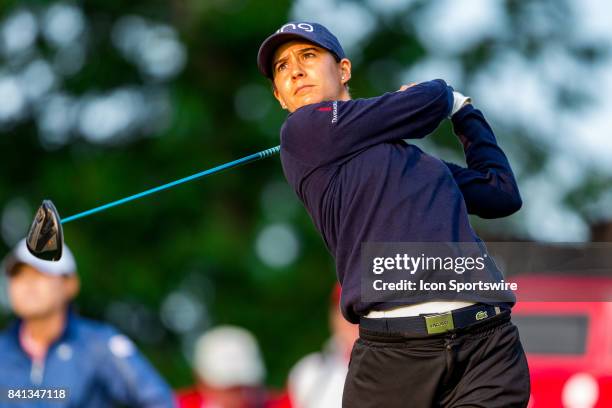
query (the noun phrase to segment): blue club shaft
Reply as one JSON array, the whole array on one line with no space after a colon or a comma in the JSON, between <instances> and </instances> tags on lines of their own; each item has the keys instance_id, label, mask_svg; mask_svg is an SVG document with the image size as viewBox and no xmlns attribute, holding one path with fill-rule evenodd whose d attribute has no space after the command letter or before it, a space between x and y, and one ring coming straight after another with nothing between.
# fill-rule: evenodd
<instances>
[{"instance_id":1,"label":"blue club shaft","mask_svg":"<svg viewBox=\"0 0 612 408\"><path fill-rule=\"evenodd\" d=\"M276 146L224 164L212 168L180 179L127 197L99 206L94 208L65 218L61 220L61 224L65 224L72 221L106 210L113 207L121 205L170 188L190 181L241 165L268 157L276 154L280 152L280 146Z\"/></svg>"}]
</instances>

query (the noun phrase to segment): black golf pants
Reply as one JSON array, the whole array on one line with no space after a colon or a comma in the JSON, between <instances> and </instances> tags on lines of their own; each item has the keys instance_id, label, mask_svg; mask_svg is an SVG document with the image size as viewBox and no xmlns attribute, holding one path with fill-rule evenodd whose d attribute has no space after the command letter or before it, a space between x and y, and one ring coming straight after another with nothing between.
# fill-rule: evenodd
<instances>
[{"instance_id":1,"label":"black golf pants","mask_svg":"<svg viewBox=\"0 0 612 408\"><path fill-rule=\"evenodd\" d=\"M457 407L510 408L527 406L530 393L530 382L527 362L519 337L518 329L511 323L509 310L498 315L464 328L433 335L426 335L406 333L386 333L367 331L360 327L360 337L354 345L343 395L343 408L394 408Z\"/></svg>"}]
</instances>

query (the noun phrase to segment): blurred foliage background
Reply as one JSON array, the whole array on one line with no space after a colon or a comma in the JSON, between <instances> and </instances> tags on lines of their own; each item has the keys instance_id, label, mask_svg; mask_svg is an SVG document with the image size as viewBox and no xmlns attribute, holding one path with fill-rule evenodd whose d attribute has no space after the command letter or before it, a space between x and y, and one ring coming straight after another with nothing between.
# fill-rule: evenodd
<instances>
[{"instance_id":1,"label":"blurred foliage background","mask_svg":"<svg viewBox=\"0 0 612 408\"><path fill-rule=\"evenodd\" d=\"M331 1L229 0L115 1L62 2L6 0L0 4L0 215L3 254L25 234L35 210L43 198L52 199L64 217L278 144L278 131L286 115L273 99L268 82L256 71L258 44L290 18L322 22L338 35L353 63L352 97L367 97L398 89L401 84L440 77L468 95L485 112L517 173L525 204L520 213L499 221L473 220L480 234L495 239L582 241L590 239L590 226L612 218L611 101L605 98L612 90L611 33L603 15L610 15L611 7L603 1L512 0L420 1L409 0ZM110 321L134 339L174 388L192 383L189 361L193 340L210 325L229 323L246 327L258 337L268 367L268 385L281 388L290 367L305 353L319 349L328 336L327 313L330 291L335 279L333 261L307 215L284 180L278 156L179 187L65 226L65 239L76 255L83 284L77 307L86 316ZM421 144L430 153L461 163L463 154L448 122ZM2 327L11 318L5 294L0 297Z\"/></svg>"}]
</instances>

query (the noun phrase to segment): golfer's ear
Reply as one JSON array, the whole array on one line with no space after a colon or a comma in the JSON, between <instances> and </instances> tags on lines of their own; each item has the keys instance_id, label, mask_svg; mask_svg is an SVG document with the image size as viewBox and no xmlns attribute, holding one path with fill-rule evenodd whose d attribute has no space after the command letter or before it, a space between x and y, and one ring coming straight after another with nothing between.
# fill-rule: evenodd
<instances>
[{"instance_id":1,"label":"golfer's ear","mask_svg":"<svg viewBox=\"0 0 612 408\"><path fill-rule=\"evenodd\" d=\"M339 62L339 64L341 73L342 83L344 84L348 83L351 78L351 68L352 68L350 59L344 58Z\"/></svg>"}]
</instances>

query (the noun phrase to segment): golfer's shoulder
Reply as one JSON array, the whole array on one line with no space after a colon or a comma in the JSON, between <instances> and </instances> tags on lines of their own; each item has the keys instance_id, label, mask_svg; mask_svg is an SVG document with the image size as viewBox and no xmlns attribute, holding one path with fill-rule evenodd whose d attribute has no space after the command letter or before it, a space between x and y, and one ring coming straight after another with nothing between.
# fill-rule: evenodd
<instances>
[{"instance_id":1,"label":"golfer's shoulder","mask_svg":"<svg viewBox=\"0 0 612 408\"><path fill-rule=\"evenodd\" d=\"M333 102L321 102L321 103L306 105L296 110L288 115L281 129L280 135L282 148L291 150L295 148L299 148L305 144L310 144L318 140L324 140L329 133L332 110L331 106Z\"/></svg>"},{"instance_id":2,"label":"golfer's shoulder","mask_svg":"<svg viewBox=\"0 0 612 408\"><path fill-rule=\"evenodd\" d=\"M318 137L327 136L335 132L342 132L346 129L340 126L340 119L345 116L355 102L351 100L345 101L335 100L306 105L289 114L281 130L281 139L298 137L303 141L305 137L309 139Z\"/></svg>"},{"instance_id":3,"label":"golfer's shoulder","mask_svg":"<svg viewBox=\"0 0 612 408\"><path fill-rule=\"evenodd\" d=\"M283 128L285 132L298 132L302 129L311 129L325 126L330 122L334 104L334 102L322 102L303 106L297 109L288 115Z\"/></svg>"}]
</instances>

